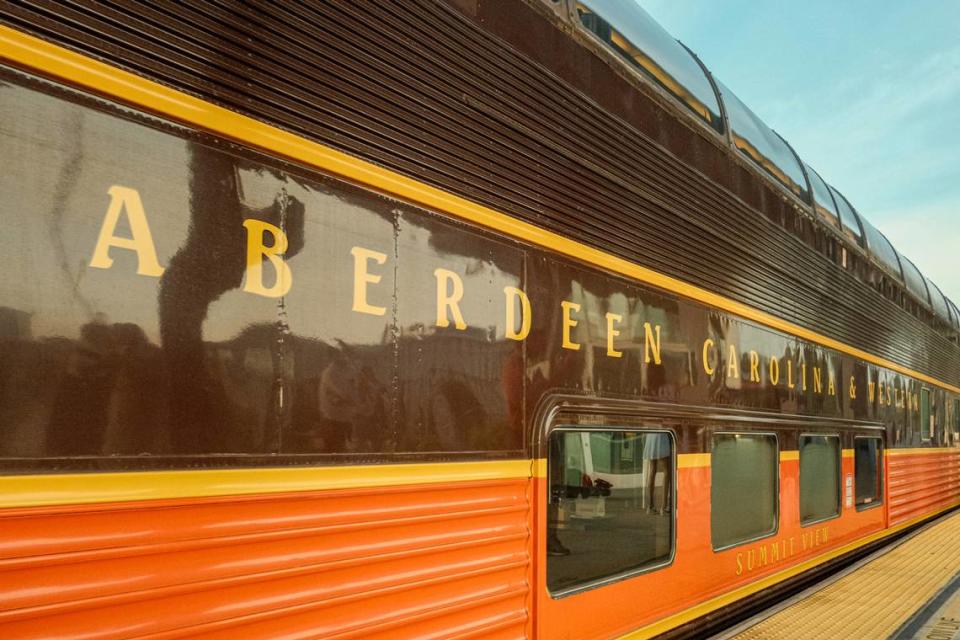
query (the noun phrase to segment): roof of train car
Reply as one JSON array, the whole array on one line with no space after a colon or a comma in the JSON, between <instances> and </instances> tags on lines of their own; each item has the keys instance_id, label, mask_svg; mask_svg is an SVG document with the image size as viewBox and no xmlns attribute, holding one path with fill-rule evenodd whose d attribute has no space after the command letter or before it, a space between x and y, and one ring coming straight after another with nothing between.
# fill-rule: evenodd
<instances>
[{"instance_id":1,"label":"roof of train car","mask_svg":"<svg viewBox=\"0 0 960 640\"><path fill-rule=\"evenodd\" d=\"M906 260L889 239L856 210L852 203L799 157L790 145L736 97L734 93L713 76L706 65L684 45L670 36L637 2L622 2L618 0L575 0L576 11L584 27L602 40L706 124L730 137L737 150L769 176L779 187L811 207L820 221L866 251L876 266L896 279L924 307L947 326L955 329L960 327L954 304L911 262L904 267ZM703 88L708 85L714 86L714 96L705 97ZM713 116L717 109L724 120L718 124ZM927 287L920 287L920 280L927 282Z\"/></svg>"}]
</instances>

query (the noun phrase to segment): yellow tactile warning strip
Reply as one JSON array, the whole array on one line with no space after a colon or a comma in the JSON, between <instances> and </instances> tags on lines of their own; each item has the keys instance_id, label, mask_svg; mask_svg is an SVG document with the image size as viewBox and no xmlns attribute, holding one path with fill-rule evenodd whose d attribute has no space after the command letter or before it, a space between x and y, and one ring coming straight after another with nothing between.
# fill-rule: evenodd
<instances>
[{"instance_id":1,"label":"yellow tactile warning strip","mask_svg":"<svg viewBox=\"0 0 960 640\"><path fill-rule=\"evenodd\" d=\"M830 585L735 636L735 640L798 640L843 638L865 640L890 638L919 610L938 594L960 570L960 513L954 513L909 540Z\"/></svg>"}]
</instances>

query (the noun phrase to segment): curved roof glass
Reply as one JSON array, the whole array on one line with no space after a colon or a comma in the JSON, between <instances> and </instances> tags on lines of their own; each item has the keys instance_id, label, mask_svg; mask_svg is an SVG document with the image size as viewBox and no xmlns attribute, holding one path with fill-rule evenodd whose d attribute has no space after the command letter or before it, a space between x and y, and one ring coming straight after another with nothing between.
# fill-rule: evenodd
<instances>
[{"instance_id":1,"label":"curved roof glass","mask_svg":"<svg viewBox=\"0 0 960 640\"><path fill-rule=\"evenodd\" d=\"M718 99L712 85L700 65L691 54L636 3L619 0L579 0L576 11L582 25L617 53L671 94L718 132L723 132L723 123Z\"/></svg>"},{"instance_id":2,"label":"curved roof glass","mask_svg":"<svg viewBox=\"0 0 960 640\"><path fill-rule=\"evenodd\" d=\"M954 326L956 329L960 329L960 309L958 309L957 305L953 303L953 301L948 298L947 301L953 313L954 322Z\"/></svg>"},{"instance_id":3,"label":"curved roof glass","mask_svg":"<svg viewBox=\"0 0 960 640\"><path fill-rule=\"evenodd\" d=\"M726 110L734 144L741 152L762 168L790 191L808 203L810 199L807 184L802 168L796 156L783 139L767 126L723 84L717 81Z\"/></svg>"},{"instance_id":4,"label":"curved roof glass","mask_svg":"<svg viewBox=\"0 0 960 640\"><path fill-rule=\"evenodd\" d=\"M887 238L865 218L860 218L864 230L867 248L873 257L899 278L902 280L903 276L897 252Z\"/></svg>"},{"instance_id":5,"label":"curved roof glass","mask_svg":"<svg viewBox=\"0 0 960 640\"><path fill-rule=\"evenodd\" d=\"M863 246L862 233L859 221L859 217L855 212L849 203L841 193L831 186L829 187L837 205L843 232L856 243Z\"/></svg>"},{"instance_id":6,"label":"curved roof glass","mask_svg":"<svg viewBox=\"0 0 960 640\"><path fill-rule=\"evenodd\" d=\"M925 278L930 294L931 302L935 315L945 322L952 326L953 324L947 301L940 290L929 278Z\"/></svg>"},{"instance_id":7,"label":"curved roof glass","mask_svg":"<svg viewBox=\"0 0 960 640\"><path fill-rule=\"evenodd\" d=\"M830 225L839 230L840 226L839 216L836 205L830 192L829 188L817 172L808 165L804 163L808 179L812 190L814 205L817 214Z\"/></svg>"},{"instance_id":8,"label":"curved roof glass","mask_svg":"<svg viewBox=\"0 0 960 640\"><path fill-rule=\"evenodd\" d=\"M901 254L898 253L906 286L909 291L916 297L928 305L930 305L930 297L926 286L924 277L916 266L911 261Z\"/></svg>"}]
</instances>

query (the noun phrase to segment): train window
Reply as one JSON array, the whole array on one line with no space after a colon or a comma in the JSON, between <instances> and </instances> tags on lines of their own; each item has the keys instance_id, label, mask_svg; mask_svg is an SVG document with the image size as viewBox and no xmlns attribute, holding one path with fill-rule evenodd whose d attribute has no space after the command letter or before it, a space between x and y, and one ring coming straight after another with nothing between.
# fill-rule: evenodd
<instances>
[{"instance_id":1,"label":"train window","mask_svg":"<svg viewBox=\"0 0 960 640\"><path fill-rule=\"evenodd\" d=\"M931 411L930 400L930 390L926 388L922 388L920 394L920 427L922 440L929 441L933 439L934 432L935 428L934 417Z\"/></svg>"},{"instance_id":2,"label":"train window","mask_svg":"<svg viewBox=\"0 0 960 640\"><path fill-rule=\"evenodd\" d=\"M863 245L862 232L858 217L852 207L843 195L833 187L829 187L833 196L840 215L841 227L845 235L855 243L861 246Z\"/></svg>"},{"instance_id":3,"label":"train window","mask_svg":"<svg viewBox=\"0 0 960 640\"><path fill-rule=\"evenodd\" d=\"M839 215L834 201L828 186L814 169L805 164L806 172L809 179L813 194L814 203L816 211L821 218L836 230L840 229Z\"/></svg>"},{"instance_id":4,"label":"train window","mask_svg":"<svg viewBox=\"0 0 960 640\"><path fill-rule=\"evenodd\" d=\"M800 508L801 524L805 525L828 519L839 515L841 495L840 488L840 469L841 453L839 437L835 436L809 435L801 435L800 440Z\"/></svg>"},{"instance_id":5,"label":"train window","mask_svg":"<svg viewBox=\"0 0 960 640\"><path fill-rule=\"evenodd\" d=\"M711 454L711 537L714 550L719 550L761 538L775 533L778 525L778 502L779 456L776 436L769 434L735 434L723 433L714 435Z\"/></svg>"},{"instance_id":6,"label":"train window","mask_svg":"<svg viewBox=\"0 0 960 640\"><path fill-rule=\"evenodd\" d=\"M952 322L950 310L948 306L947 300L940 290L938 286L932 282L929 278L925 278L929 291L931 304L935 315L943 322L952 327Z\"/></svg>"},{"instance_id":7,"label":"train window","mask_svg":"<svg viewBox=\"0 0 960 640\"><path fill-rule=\"evenodd\" d=\"M552 594L559 595L584 586L613 581L669 563L673 556L674 526L674 443L668 432L630 431L577 431L561 428L552 432L549 440L548 479L550 490L547 533L547 584Z\"/></svg>"},{"instance_id":8,"label":"train window","mask_svg":"<svg viewBox=\"0 0 960 640\"><path fill-rule=\"evenodd\" d=\"M897 252L887 238L867 220L861 216L861 221L865 233L866 245L871 254L876 260L890 271L902 279L902 271Z\"/></svg>"},{"instance_id":9,"label":"train window","mask_svg":"<svg viewBox=\"0 0 960 640\"><path fill-rule=\"evenodd\" d=\"M924 277L916 266L907 258L900 254L899 256L905 283L909 291L917 298L927 304L930 304L930 296L925 281Z\"/></svg>"},{"instance_id":10,"label":"train window","mask_svg":"<svg viewBox=\"0 0 960 640\"><path fill-rule=\"evenodd\" d=\"M629 64L672 95L719 133L724 131L718 97L703 69L686 48L673 38L636 3L617 0L581 0L577 5L577 14L582 25Z\"/></svg>"},{"instance_id":11,"label":"train window","mask_svg":"<svg viewBox=\"0 0 960 640\"><path fill-rule=\"evenodd\" d=\"M726 108L730 127L734 143L741 152L775 179L789 191L806 202L811 201L807 184L802 167L793 151L781 137L764 123L726 87L717 81Z\"/></svg>"},{"instance_id":12,"label":"train window","mask_svg":"<svg viewBox=\"0 0 960 640\"><path fill-rule=\"evenodd\" d=\"M868 437L856 437L854 443L855 483L856 501L857 509L868 508L882 503L882 475L883 471L882 456L882 442L880 438Z\"/></svg>"}]
</instances>

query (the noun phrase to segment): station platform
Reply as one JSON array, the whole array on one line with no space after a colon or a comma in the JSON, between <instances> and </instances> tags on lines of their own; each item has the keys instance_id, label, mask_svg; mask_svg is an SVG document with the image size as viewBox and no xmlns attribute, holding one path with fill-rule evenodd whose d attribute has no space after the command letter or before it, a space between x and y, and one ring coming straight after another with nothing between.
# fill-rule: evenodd
<instances>
[{"instance_id":1,"label":"station platform","mask_svg":"<svg viewBox=\"0 0 960 640\"><path fill-rule=\"evenodd\" d=\"M719 636L725 640L797 640L842 638L859 640L888 639L960 640L960 512L954 512L918 530L891 548L882 550L827 581L825 585L812 588L792 598L773 614L754 618Z\"/></svg>"}]
</instances>

